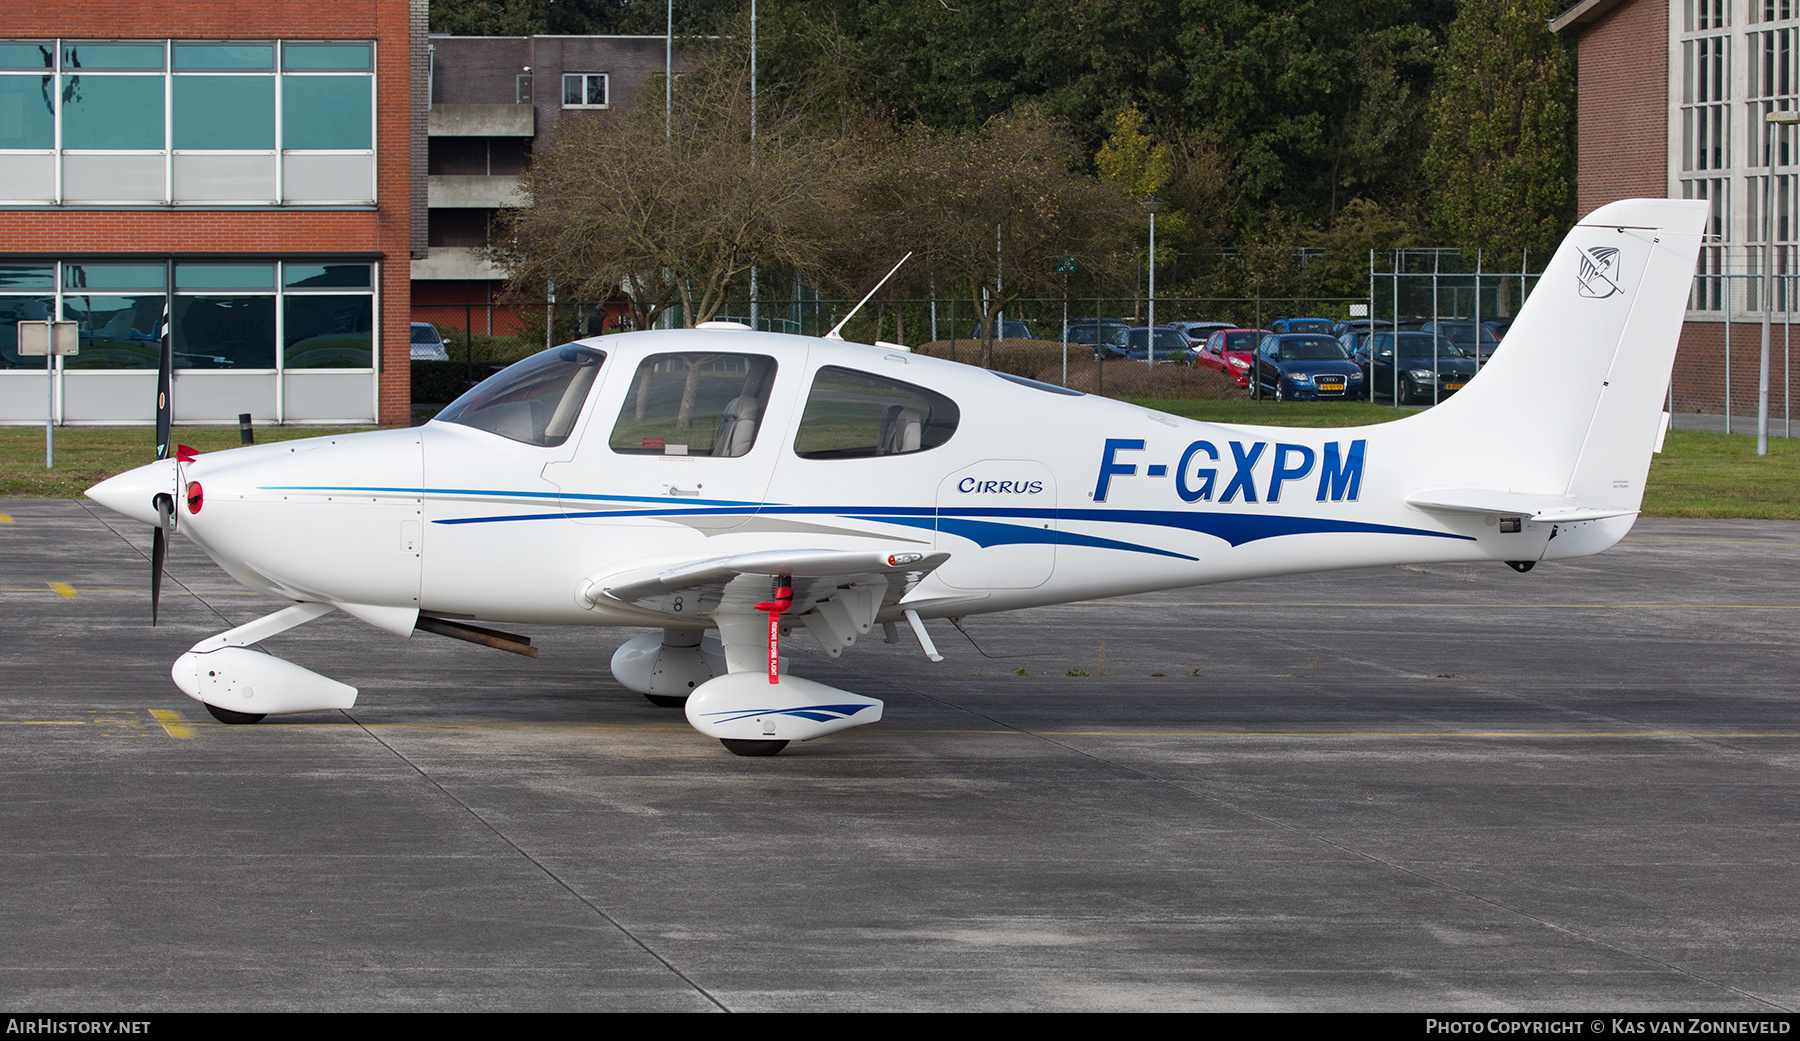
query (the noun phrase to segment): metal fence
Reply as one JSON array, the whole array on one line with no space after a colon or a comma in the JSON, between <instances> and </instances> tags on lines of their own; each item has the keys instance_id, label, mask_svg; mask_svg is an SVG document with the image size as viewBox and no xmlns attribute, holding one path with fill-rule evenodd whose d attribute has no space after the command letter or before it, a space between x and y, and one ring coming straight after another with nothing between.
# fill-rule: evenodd
<instances>
[{"instance_id":1,"label":"metal fence","mask_svg":"<svg viewBox=\"0 0 1800 1041\"><path fill-rule=\"evenodd\" d=\"M1766 294L1755 248L1710 246L1703 250L1668 398L1670 411L1723 416L1717 424L1734 432L1749 432L1757 404L1763 298L1770 298L1772 354L1769 407L1772 433L1789 435L1794 312L1800 309L1800 274L1776 273ZM1307 295L1224 297L1157 296L1156 321L1219 321L1250 329L1267 328L1277 317L1374 318L1401 326L1432 321L1474 326L1511 319L1542 277L1528 254L1470 255L1451 249L1372 250L1368 256L1366 284L1357 296ZM630 327L618 303L562 302L554 305L477 303L414 306L413 320L434 322L447 336L452 360L468 360L471 377L484 375L483 364L517 357L556 342ZM980 338L979 309L970 296L942 294L934 297L871 300L844 331L848 339L919 344L938 341L960 360L970 361ZM771 331L818 337L836 325L856 301L816 295L802 283L776 298L730 300L715 317ZM1058 296L1013 300L1000 316L1008 323L1023 322L1031 339L1058 341L1067 323L1100 318L1146 324L1151 301L1141 297ZM667 328L687 324L679 307L659 322ZM1390 399L1389 389L1368 386L1370 398Z\"/></svg>"}]
</instances>

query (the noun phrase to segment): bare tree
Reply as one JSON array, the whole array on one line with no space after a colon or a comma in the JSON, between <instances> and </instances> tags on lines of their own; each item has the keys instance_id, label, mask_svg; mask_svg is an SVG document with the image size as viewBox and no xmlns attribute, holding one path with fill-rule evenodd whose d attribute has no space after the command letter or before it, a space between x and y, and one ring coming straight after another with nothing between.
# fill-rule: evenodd
<instances>
[{"instance_id":1,"label":"bare tree","mask_svg":"<svg viewBox=\"0 0 1800 1041\"><path fill-rule=\"evenodd\" d=\"M817 266L833 224L833 174L841 165L842 143L808 133L797 118L766 105L758 114L756 139L752 141L748 77L737 50L723 45L702 57L676 81L672 115L665 121L660 80L625 115L569 113L559 121L552 146L537 156L522 182L530 206L500 214L490 253L509 273L512 287L535 298L552 278L561 292L601 300L624 294L640 327L647 327L678 300L690 325L716 316L735 284L754 263L786 269Z\"/></svg>"},{"instance_id":2,"label":"bare tree","mask_svg":"<svg viewBox=\"0 0 1800 1041\"><path fill-rule=\"evenodd\" d=\"M1137 208L1117 190L1078 170L1080 156L1075 143L1056 124L1031 109L998 116L976 133L944 134L918 124L872 139L871 155L854 187L857 233L846 242L847 260L836 267L847 277L864 274L863 268L914 250L916 272L932 271L965 284L982 325L982 366L992 367L995 318L1013 299L1059 292L1058 255L1074 255L1086 271L1118 269L1127 245L1124 235Z\"/></svg>"}]
</instances>

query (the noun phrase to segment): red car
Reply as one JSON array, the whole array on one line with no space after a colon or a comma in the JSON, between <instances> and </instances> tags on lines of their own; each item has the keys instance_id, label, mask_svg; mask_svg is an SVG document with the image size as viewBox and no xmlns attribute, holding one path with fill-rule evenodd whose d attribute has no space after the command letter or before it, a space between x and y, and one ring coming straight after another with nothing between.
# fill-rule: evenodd
<instances>
[{"instance_id":1,"label":"red car","mask_svg":"<svg viewBox=\"0 0 1800 1041\"><path fill-rule=\"evenodd\" d=\"M1248 388L1254 353L1265 331L1249 329L1225 329L1214 332L1198 352L1195 359L1196 366L1212 368L1233 378L1240 387Z\"/></svg>"}]
</instances>

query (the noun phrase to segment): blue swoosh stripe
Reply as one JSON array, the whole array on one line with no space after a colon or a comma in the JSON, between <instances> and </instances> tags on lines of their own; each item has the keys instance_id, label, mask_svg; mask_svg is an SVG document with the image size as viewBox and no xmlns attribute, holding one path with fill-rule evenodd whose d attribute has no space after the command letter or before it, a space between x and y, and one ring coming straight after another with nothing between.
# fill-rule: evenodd
<instances>
[{"instance_id":1,"label":"blue swoosh stripe","mask_svg":"<svg viewBox=\"0 0 1800 1041\"><path fill-rule=\"evenodd\" d=\"M517 491L487 489L419 488L369 486L259 486L259 491L296 491L405 494L414 495L477 495L515 499L570 500L642 503L659 503L671 501L665 496L631 496L578 493ZM707 506L760 508L763 504L751 501L731 500L683 499L685 503Z\"/></svg>"},{"instance_id":2,"label":"blue swoosh stripe","mask_svg":"<svg viewBox=\"0 0 1800 1041\"><path fill-rule=\"evenodd\" d=\"M1113 549L1165 556L1192 561L1199 558L1140 545L1064 531L949 517L939 518L910 518L871 516L856 516L852 519L882 522L943 531L974 541L983 548L1012 544L1051 544Z\"/></svg>"},{"instance_id":3,"label":"blue swoosh stripe","mask_svg":"<svg viewBox=\"0 0 1800 1041\"><path fill-rule=\"evenodd\" d=\"M744 711L731 710L704 714L707 718L726 716L730 718L712 720L719 723L725 723L768 715L794 715L817 722L825 722L849 717L870 706L865 704L845 704L841 705L829 705L807 706L784 709L759 709Z\"/></svg>"},{"instance_id":4,"label":"blue swoosh stripe","mask_svg":"<svg viewBox=\"0 0 1800 1041\"><path fill-rule=\"evenodd\" d=\"M1474 541L1472 536L1367 522L1275 515L1152 510L1061 509L1022 507L970 507L944 510L934 506L847 507L770 504L738 500L671 500L665 497L443 488L410 488L367 486L267 486L263 490L434 495L487 495L516 499L646 504L649 508L581 511L556 510L538 513L439 519L434 524L457 525L556 519L728 516L764 513L775 515L827 515L941 531L967 538L986 549L995 545L1048 544L1112 549L1191 560L1195 557L1153 547L1064 530L974 519L993 518L1135 524L1190 531L1219 538L1234 547L1258 540L1289 535L1336 533L1408 535Z\"/></svg>"}]
</instances>

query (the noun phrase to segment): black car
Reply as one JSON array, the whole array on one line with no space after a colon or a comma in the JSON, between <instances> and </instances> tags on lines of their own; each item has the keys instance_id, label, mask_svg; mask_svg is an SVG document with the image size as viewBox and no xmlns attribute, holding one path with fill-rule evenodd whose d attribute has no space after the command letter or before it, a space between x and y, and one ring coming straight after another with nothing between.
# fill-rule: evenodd
<instances>
[{"instance_id":1,"label":"black car","mask_svg":"<svg viewBox=\"0 0 1800 1041\"><path fill-rule=\"evenodd\" d=\"M1146 327L1135 327L1126 331L1122 344L1125 349L1124 357L1129 360L1145 361L1147 356L1154 331L1154 351L1156 361L1185 365L1193 365L1195 350L1181 330L1170 327L1158 326L1153 329Z\"/></svg>"},{"instance_id":2,"label":"black car","mask_svg":"<svg viewBox=\"0 0 1800 1041\"><path fill-rule=\"evenodd\" d=\"M1362 369L1352 360L1346 346L1325 334L1270 334L1263 337L1256 354L1256 371L1261 393L1279 400L1357 399L1364 396L1365 381Z\"/></svg>"},{"instance_id":3,"label":"black car","mask_svg":"<svg viewBox=\"0 0 1800 1041\"><path fill-rule=\"evenodd\" d=\"M1097 319L1089 318L1072 321L1064 328L1064 339L1071 344L1081 344L1091 346L1111 340L1116 333L1130 328L1130 322L1118 319Z\"/></svg>"},{"instance_id":4,"label":"black car","mask_svg":"<svg viewBox=\"0 0 1800 1041\"><path fill-rule=\"evenodd\" d=\"M1063 334L1070 345L1078 344L1093 348L1097 360L1118 360L1126 357L1125 343L1131 328L1127 322L1116 319L1088 319L1069 323Z\"/></svg>"},{"instance_id":5,"label":"black car","mask_svg":"<svg viewBox=\"0 0 1800 1041\"><path fill-rule=\"evenodd\" d=\"M1423 332L1377 332L1372 339L1366 334L1345 338L1346 344L1354 339L1353 356L1369 377L1376 393L1392 396L1398 404L1435 403L1461 389L1476 373L1478 365L1446 337ZM1395 359L1397 339L1399 357L1397 378Z\"/></svg>"},{"instance_id":6,"label":"black car","mask_svg":"<svg viewBox=\"0 0 1800 1041\"><path fill-rule=\"evenodd\" d=\"M1500 342L1500 338L1490 324L1485 322L1479 327L1472 321L1461 320L1424 321L1419 327L1419 331L1429 333L1434 332L1449 339L1466 355L1485 365Z\"/></svg>"}]
</instances>

